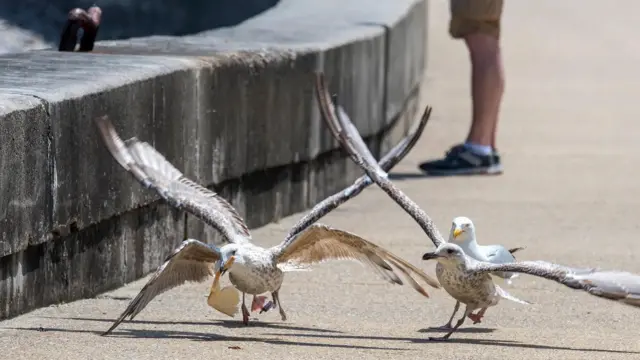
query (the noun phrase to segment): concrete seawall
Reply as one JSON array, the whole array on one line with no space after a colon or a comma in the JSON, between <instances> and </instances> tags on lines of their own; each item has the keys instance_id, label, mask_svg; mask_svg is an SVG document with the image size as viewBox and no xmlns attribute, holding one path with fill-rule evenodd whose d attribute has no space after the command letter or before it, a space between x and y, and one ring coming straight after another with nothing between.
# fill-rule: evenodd
<instances>
[{"instance_id":1,"label":"concrete seawall","mask_svg":"<svg viewBox=\"0 0 640 360\"><path fill-rule=\"evenodd\" d=\"M0 320L49 304L90 297L152 272L185 236L215 243L218 235L198 221L164 204L154 193L143 189L111 158L98 137L93 118L108 113L123 138L135 136L150 143L187 176L218 191L236 207L252 228L307 208L348 184L363 173L343 154L323 124L315 102L312 71L324 70L331 91L339 93L342 105L377 155L399 140L414 118L425 53L425 2L409 0L380 0L373 7L370 1L340 1L282 0L275 7L237 26L181 37L152 37L98 43L93 54L42 51L0 56L0 271Z\"/></svg>"}]
</instances>

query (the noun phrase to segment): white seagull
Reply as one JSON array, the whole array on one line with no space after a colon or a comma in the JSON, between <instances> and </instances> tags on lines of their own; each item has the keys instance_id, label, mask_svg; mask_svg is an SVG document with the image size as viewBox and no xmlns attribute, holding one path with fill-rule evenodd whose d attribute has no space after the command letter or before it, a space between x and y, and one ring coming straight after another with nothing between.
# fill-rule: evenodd
<instances>
[{"instance_id":1,"label":"white seagull","mask_svg":"<svg viewBox=\"0 0 640 360\"><path fill-rule=\"evenodd\" d=\"M519 247L508 249L501 245L479 245L476 240L475 227L472 221L468 217L460 216L453 219L451 230L449 237L448 242L457 244L464 250L466 254L477 260L499 264L512 262L516 260L513 254L516 252L524 249L524 247ZM504 272L500 272L493 274L507 280L507 284L511 284L511 280L519 276L517 273Z\"/></svg>"},{"instance_id":2,"label":"white seagull","mask_svg":"<svg viewBox=\"0 0 640 360\"><path fill-rule=\"evenodd\" d=\"M368 265L386 280L396 284L404 284L393 269L400 271L416 291L427 297L427 293L414 277L435 288L440 288L437 281L406 261L378 246L354 234L319 224L312 225L271 248L264 248L252 243L249 231L242 218L230 204L215 193L187 178L150 145L134 137L123 142L106 115L95 120L107 148L117 162L144 186L154 190L172 206L190 213L217 229L228 243L219 248L193 239L184 240L157 270L148 282L109 329L103 335L110 334L128 315L131 320L157 295L188 281L203 282L215 273L223 274L228 271L231 284L243 293L242 302L243 323L248 324L249 312L245 304L244 294L257 295L270 292L284 322L286 316L279 299L279 291L283 281L285 272L306 269L311 265L331 260L348 259Z\"/></svg>"},{"instance_id":3,"label":"white seagull","mask_svg":"<svg viewBox=\"0 0 640 360\"><path fill-rule=\"evenodd\" d=\"M522 300L514 299L492 282L491 274L497 272L514 272L527 274L552 280L573 289L584 291L591 295L640 308L640 276L632 273L620 271L605 271L597 269L577 269L542 261L528 261L499 264L478 261L467 255L458 245L446 242L430 218L423 210L388 179L385 171L359 154L353 138L360 135L349 131L342 117L338 115L336 120L342 123L338 138L342 146L371 179L417 222L436 246L436 252L423 254L423 260L437 259L436 271L439 282L447 292L458 301L466 305L465 313L451 330L441 338L429 338L433 340L447 340L474 310L480 309L479 316L483 315L487 308L497 304L501 297L520 302Z\"/></svg>"}]
</instances>

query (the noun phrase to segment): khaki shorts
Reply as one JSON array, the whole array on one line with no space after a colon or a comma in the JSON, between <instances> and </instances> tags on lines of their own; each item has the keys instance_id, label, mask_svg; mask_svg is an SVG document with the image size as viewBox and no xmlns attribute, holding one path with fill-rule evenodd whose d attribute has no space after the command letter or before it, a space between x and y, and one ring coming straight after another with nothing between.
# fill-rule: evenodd
<instances>
[{"instance_id":1,"label":"khaki shorts","mask_svg":"<svg viewBox=\"0 0 640 360\"><path fill-rule=\"evenodd\" d=\"M478 33L483 33L500 38L500 24L503 5L503 0L450 0L451 17L449 27L450 35L454 38L463 38L469 34Z\"/></svg>"}]
</instances>

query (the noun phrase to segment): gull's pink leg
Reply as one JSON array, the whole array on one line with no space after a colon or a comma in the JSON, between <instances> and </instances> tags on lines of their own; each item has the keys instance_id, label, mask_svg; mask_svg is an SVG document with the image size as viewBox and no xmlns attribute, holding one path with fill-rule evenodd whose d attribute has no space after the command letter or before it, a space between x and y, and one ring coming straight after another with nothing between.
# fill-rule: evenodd
<instances>
[{"instance_id":1,"label":"gull's pink leg","mask_svg":"<svg viewBox=\"0 0 640 360\"><path fill-rule=\"evenodd\" d=\"M251 312L253 312L258 311L263 309L265 302L267 299L267 297L265 296L254 296L253 299L251 307Z\"/></svg>"},{"instance_id":2,"label":"gull's pink leg","mask_svg":"<svg viewBox=\"0 0 640 360\"><path fill-rule=\"evenodd\" d=\"M243 322L244 325L248 325L249 323L249 312L245 304L245 293L243 293L242 298L242 304L241 308L242 312Z\"/></svg>"},{"instance_id":3,"label":"gull's pink leg","mask_svg":"<svg viewBox=\"0 0 640 360\"><path fill-rule=\"evenodd\" d=\"M473 320L473 324L481 323L481 319L482 319L487 309L488 308L482 308L475 314L472 313L467 316L472 320Z\"/></svg>"}]
</instances>

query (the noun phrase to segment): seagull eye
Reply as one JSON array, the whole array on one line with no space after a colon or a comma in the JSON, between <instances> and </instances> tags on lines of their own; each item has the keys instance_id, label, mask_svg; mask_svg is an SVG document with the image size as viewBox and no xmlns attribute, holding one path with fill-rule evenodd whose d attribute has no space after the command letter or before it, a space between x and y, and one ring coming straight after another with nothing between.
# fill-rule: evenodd
<instances>
[{"instance_id":1,"label":"seagull eye","mask_svg":"<svg viewBox=\"0 0 640 360\"><path fill-rule=\"evenodd\" d=\"M446 252L449 254L453 254L454 252L454 250L450 249L449 248Z\"/></svg>"}]
</instances>

